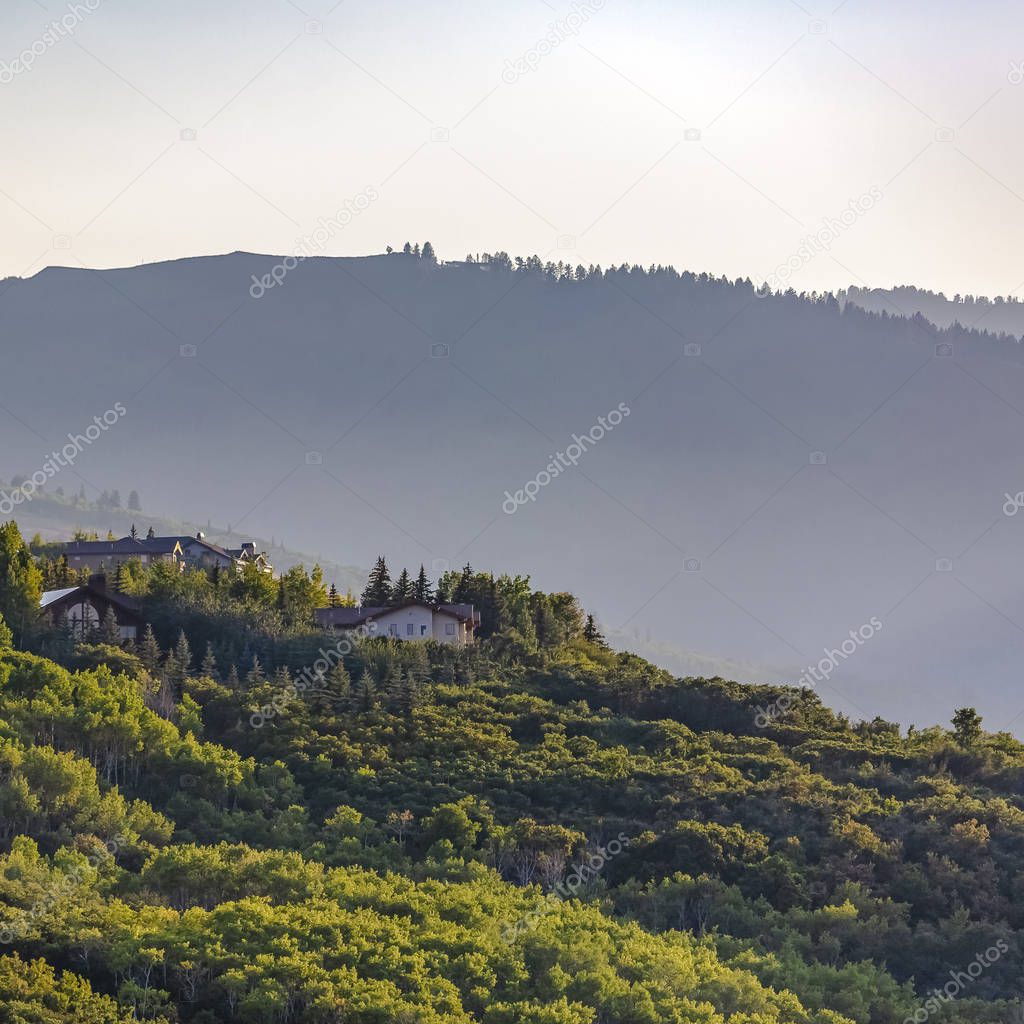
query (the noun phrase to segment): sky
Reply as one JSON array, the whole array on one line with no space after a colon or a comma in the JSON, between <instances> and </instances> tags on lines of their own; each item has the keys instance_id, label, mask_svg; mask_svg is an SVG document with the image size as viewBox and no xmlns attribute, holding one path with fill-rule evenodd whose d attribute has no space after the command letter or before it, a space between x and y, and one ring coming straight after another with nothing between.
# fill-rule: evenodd
<instances>
[{"instance_id":1,"label":"sky","mask_svg":"<svg viewBox=\"0 0 1024 1024\"><path fill-rule=\"evenodd\" d=\"M295 252L324 221L332 225L318 255L360 255L429 239L442 259L498 250L578 263L657 263L815 290L910 283L948 293L1022 294L1024 233L1024 12L1010 3L747 0L519 0L515 2L320 0L134 0L5 0L0 7L0 276L29 276L48 265L111 267L229 251Z\"/></svg>"}]
</instances>

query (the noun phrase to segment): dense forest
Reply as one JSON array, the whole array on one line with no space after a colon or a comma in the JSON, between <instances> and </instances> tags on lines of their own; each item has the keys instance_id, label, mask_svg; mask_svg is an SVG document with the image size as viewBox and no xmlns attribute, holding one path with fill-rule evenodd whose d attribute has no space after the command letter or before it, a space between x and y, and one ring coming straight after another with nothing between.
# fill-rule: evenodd
<instances>
[{"instance_id":1,"label":"dense forest","mask_svg":"<svg viewBox=\"0 0 1024 1024\"><path fill-rule=\"evenodd\" d=\"M812 691L673 677L634 655L612 651L572 594L535 592L527 579L464 569L434 581L378 563L367 588L386 604L403 599L402 587L426 587L431 599L471 601L483 615L478 642L466 648L324 634L312 628L312 609L336 599L317 570L294 569L280 577L124 565L114 583L140 600L150 626L135 645L121 646L109 620L85 640L36 614L42 587L68 582L60 560L34 555L12 522L0 528L0 1022L164 1022L508 1024L898 1024L909 1021L996 1022L1014 1020L1024 959L1024 746L1007 733L987 734L972 708L950 709L950 729L903 730L884 720L854 723L832 713Z\"/></svg>"}]
</instances>

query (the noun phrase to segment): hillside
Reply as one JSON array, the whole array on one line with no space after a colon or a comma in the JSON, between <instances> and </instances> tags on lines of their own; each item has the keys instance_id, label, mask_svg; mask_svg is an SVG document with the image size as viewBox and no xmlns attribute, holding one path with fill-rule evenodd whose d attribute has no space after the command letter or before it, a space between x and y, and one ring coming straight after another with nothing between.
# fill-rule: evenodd
<instances>
[{"instance_id":1,"label":"hillside","mask_svg":"<svg viewBox=\"0 0 1024 1024\"><path fill-rule=\"evenodd\" d=\"M8 284L0 302L0 335L18 360L19 374L0 376L5 441L0 474L32 473L56 442L120 402L127 414L62 473L68 493L131 486L178 519L277 538L341 564L370 566L381 550L435 575L469 561L531 576L544 588L570 581L609 631L641 636L711 664L750 666L743 681L794 682L874 617L884 626L820 686L823 700L852 716L938 724L956 704L975 704L997 728L1019 725L1016 683L1024 650L1024 550L1002 505L1024 487L1024 457L1016 441L1024 399L1021 351L995 336L862 311L825 296L757 297L749 283L635 267L563 277L537 260L517 269L505 259L442 265L402 255L305 261L273 288L260 290L280 258L240 253L101 272L56 268ZM549 463L623 404L631 412L554 477Z\"/></svg>"},{"instance_id":2,"label":"hillside","mask_svg":"<svg viewBox=\"0 0 1024 1024\"><path fill-rule=\"evenodd\" d=\"M986 734L969 708L956 713L954 729L901 730L881 720L854 725L832 714L814 693L671 676L632 655L612 652L590 631L572 595L537 592L526 579L467 572L437 579L438 594L472 600L483 612L480 642L466 649L372 638L336 646L308 626L308 612L324 595L300 569L281 582L134 566L122 582L157 628L130 651L34 628L19 639L50 657L15 649L6 626L0 635L0 1019L62 1024L69 1021L300 1024L424 1021L433 1024L680 1024L899 1024L909 1018L996 1024L1020 1008L1024 747L1007 734ZM13 621L40 581L15 529L0 528L0 610Z\"/></svg>"}]
</instances>

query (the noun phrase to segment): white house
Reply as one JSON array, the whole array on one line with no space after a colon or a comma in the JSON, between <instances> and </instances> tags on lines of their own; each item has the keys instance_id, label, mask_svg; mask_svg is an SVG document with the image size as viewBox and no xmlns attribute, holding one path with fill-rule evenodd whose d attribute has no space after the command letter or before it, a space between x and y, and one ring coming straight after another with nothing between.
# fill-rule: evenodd
<instances>
[{"instance_id":1,"label":"white house","mask_svg":"<svg viewBox=\"0 0 1024 1024\"><path fill-rule=\"evenodd\" d=\"M463 646L474 642L474 632L480 622L480 616L470 604L450 604L430 605L417 602L408 602L395 607L331 607L316 610L316 622L322 627L337 631L368 627L375 636L385 636L400 640L432 640L441 643Z\"/></svg>"}]
</instances>

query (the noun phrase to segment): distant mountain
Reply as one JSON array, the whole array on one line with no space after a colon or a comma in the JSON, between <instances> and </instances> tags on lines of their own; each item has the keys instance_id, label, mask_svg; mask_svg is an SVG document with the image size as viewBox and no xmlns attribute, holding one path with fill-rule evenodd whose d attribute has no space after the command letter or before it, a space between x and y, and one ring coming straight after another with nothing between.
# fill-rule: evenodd
<instances>
[{"instance_id":1,"label":"distant mountain","mask_svg":"<svg viewBox=\"0 0 1024 1024\"><path fill-rule=\"evenodd\" d=\"M957 323L969 328L976 328L996 334L1011 335L1015 341L1024 337L1024 303L1014 298L998 297L994 299L972 295L948 298L943 294L908 286L889 289L868 289L852 287L841 293L839 297L866 310L908 317L920 314L937 326L947 327Z\"/></svg>"},{"instance_id":2,"label":"distant mountain","mask_svg":"<svg viewBox=\"0 0 1024 1024\"><path fill-rule=\"evenodd\" d=\"M426 566L429 575L464 564L532 574L537 587L574 589L609 631L739 666L771 666L779 681L796 681L823 660L821 697L854 717L888 716L908 723L947 722L955 705L976 704L994 731L1024 710L1017 686L1024 647L1024 516L1004 516L1006 497L1024 491L1024 359L1019 346L992 334L867 312L850 298L759 297L749 283L634 268L562 278L536 261L517 272L506 259L443 265L404 255L285 262L275 256L237 253L108 271L53 268L6 284L0 295L0 338L6 370L0 377L0 475L32 474L57 446L121 402L126 412L51 482L74 493L84 477L88 494L131 484L148 503L190 522L231 524L232 533L276 537L342 565L369 565L383 551L393 568ZM867 641L849 639L874 618L882 624Z\"/></svg>"}]
</instances>

